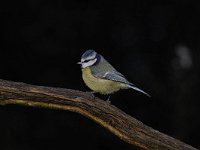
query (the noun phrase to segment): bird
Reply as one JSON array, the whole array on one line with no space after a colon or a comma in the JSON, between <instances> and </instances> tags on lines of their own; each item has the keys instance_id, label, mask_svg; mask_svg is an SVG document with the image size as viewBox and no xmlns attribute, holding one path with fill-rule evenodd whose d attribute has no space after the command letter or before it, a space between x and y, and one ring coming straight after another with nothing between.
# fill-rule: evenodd
<instances>
[{"instance_id":1,"label":"bird","mask_svg":"<svg viewBox=\"0 0 200 150\"><path fill-rule=\"evenodd\" d=\"M149 97L151 97L150 95L137 87L132 83L127 80L124 75L117 71L105 58L94 50L90 49L84 52L81 57L81 61L76 64L81 64L82 76L83 80L88 87L92 90L92 93L99 93L105 95L109 95L107 101L110 102L110 95L122 89L133 89L144 94L145 95Z\"/></svg>"}]
</instances>

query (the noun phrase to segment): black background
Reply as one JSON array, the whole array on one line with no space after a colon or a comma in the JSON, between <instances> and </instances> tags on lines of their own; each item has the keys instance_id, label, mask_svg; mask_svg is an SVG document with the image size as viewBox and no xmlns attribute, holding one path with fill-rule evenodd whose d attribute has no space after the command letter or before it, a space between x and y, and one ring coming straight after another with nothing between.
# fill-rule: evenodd
<instances>
[{"instance_id":1,"label":"black background","mask_svg":"<svg viewBox=\"0 0 200 150\"><path fill-rule=\"evenodd\" d=\"M122 73L132 82L153 96L149 98L137 92L130 90L124 90L114 94L111 98L112 104L151 127L183 141L195 147L200 148L200 142L199 98L200 94L199 90L200 60L200 31L199 27L200 7L200 2L185 0L161 1L157 0L153 1L144 0L124 1L75 1L59 0L55 1L35 0L30 0L26 1L2 1L0 5L0 33L1 37L0 52L0 78L8 80L17 81L38 85L59 87L89 91L82 81L80 67L75 63L79 61L82 54L86 49L94 49L105 57L116 69ZM102 127L90 120L80 115L71 112L56 110L50 110L39 108L34 108L10 105L12 106L0 106L0 150L22 150L59 149L63 148L68 149L78 149L109 150L113 149L118 150L133 150L137 148L123 142Z\"/></svg>"}]
</instances>

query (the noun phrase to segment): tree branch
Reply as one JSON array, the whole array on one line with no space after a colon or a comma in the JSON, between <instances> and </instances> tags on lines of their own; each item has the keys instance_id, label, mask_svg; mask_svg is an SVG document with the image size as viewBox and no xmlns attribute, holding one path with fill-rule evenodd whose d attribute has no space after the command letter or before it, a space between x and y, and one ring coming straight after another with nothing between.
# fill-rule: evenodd
<instances>
[{"instance_id":1,"label":"tree branch","mask_svg":"<svg viewBox=\"0 0 200 150\"><path fill-rule=\"evenodd\" d=\"M122 140L133 145L135 145L144 149L154 150L156 149L163 150L161 149L174 150L196 150L193 147L153 129L145 125L141 122L135 119L114 106L100 99L89 95L84 92L68 89L47 87L30 85L29 84L0 80L0 105L12 104L16 104L28 106L39 107L43 107L53 109L57 109L73 111L85 116L96 122L106 128Z\"/></svg>"}]
</instances>

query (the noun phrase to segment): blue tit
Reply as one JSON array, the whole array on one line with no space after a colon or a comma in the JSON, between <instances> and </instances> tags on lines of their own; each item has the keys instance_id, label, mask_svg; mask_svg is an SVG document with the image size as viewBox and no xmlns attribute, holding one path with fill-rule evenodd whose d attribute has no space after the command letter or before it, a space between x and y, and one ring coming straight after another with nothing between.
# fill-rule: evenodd
<instances>
[{"instance_id":1,"label":"blue tit","mask_svg":"<svg viewBox=\"0 0 200 150\"><path fill-rule=\"evenodd\" d=\"M130 88L140 92L150 97L150 95L138 88L133 84L130 82L107 61L104 57L93 50L88 50L84 52L81 58L81 62L78 62L79 65L80 63L82 70L82 77L85 83L92 91L100 93L100 94L109 95L121 89L128 89Z\"/></svg>"}]
</instances>

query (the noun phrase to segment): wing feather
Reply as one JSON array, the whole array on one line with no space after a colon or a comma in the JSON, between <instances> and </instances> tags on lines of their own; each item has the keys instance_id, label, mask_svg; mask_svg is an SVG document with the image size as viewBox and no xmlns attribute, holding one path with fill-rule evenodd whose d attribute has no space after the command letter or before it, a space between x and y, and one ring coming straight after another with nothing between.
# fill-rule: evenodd
<instances>
[{"instance_id":1,"label":"wing feather","mask_svg":"<svg viewBox=\"0 0 200 150\"><path fill-rule=\"evenodd\" d=\"M94 75L96 77L108 80L110 80L123 83L130 85L134 85L128 81L122 74L116 71L107 72L109 71L106 72L102 72Z\"/></svg>"}]
</instances>

